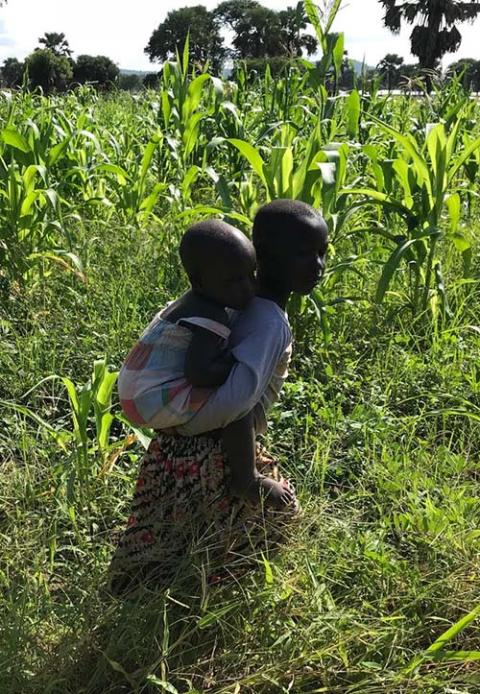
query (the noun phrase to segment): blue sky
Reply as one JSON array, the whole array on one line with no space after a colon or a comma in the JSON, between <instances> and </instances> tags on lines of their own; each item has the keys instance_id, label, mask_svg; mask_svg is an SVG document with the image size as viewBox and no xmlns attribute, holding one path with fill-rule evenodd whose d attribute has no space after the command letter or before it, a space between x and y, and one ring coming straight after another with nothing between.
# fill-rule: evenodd
<instances>
[{"instance_id":1,"label":"blue sky","mask_svg":"<svg viewBox=\"0 0 480 694\"><path fill-rule=\"evenodd\" d=\"M0 8L0 64L6 58L11 56L22 59L38 45L38 38L46 31L65 32L75 56L81 53L108 55L123 68L143 70L155 69L143 52L151 33L165 17L169 10L189 5L203 4L211 9L218 4L218 0L179 0L135 0L83 0L79 3L72 0L8 0L8 4ZM344 31L346 35L346 46L351 57L375 65L387 52L397 52L409 60L408 28L398 38L382 27L382 11L378 0L345 0L334 29ZM480 59L480 44L478 40L480 18L475 26L463 25L464 41L458 55L445 58L447 63L459 57L471 57ZM297 1L281 2L277 0L263 0L263 4L274 9L283 9Z\"/></svg>"}]
</instances>

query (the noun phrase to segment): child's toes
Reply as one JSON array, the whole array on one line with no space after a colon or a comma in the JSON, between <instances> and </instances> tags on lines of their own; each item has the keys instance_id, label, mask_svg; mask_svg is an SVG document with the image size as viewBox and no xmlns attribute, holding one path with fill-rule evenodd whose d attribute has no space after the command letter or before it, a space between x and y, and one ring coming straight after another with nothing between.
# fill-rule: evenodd
<instances>
[{"instance_id":1,"label":"child's toes","mask_svg":"<svg viewBox=\"0 0 480 694\"><path fill-rule=\"evenodd\" d=\"M288 490L285 490L282 495L282 501L284 505L290 505L294 503L295 498L293 494Z\"/></svg>"}]
</instances>

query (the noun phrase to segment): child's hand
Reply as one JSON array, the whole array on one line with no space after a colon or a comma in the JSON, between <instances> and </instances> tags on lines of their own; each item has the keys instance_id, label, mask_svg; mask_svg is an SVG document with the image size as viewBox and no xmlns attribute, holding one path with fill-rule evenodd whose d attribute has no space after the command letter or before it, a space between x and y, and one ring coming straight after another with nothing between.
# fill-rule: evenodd
<instances>
[{"instance_id":1,"label":"child's hand","mask_svg":"<svg viewBox=\"0 0 480 694\"><path fill-rule=\"evenodd\" d=\"M266 508L272 508L276 510L286 510L290 507L296 508L297 504L295 494L292 488L284 481L278 482L269 477L258 474L251 480L241 485L233 485L232 490L234 494L255 504L264 504Z\"/></svg>"}]
</instances>

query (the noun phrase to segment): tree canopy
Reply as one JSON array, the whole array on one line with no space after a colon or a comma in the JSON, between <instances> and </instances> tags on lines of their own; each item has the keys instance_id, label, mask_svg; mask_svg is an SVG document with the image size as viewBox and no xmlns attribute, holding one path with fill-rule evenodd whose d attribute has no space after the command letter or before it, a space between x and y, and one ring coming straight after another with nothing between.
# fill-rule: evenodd
<instances>
[{"instance_id":1,"label":"tree canopy","mask_svg":"<svg viewBox=\"0 0 480 694\"><path fill-rule=\"evenodd\" d=\"M190 54L193 61L202 64L209 62L214 70L219 70L226 54L226 50L223 45L224 40L220 34L220 24L215 14L210 12L203 5L191 6L169 12L166 18L153 33L145 50L151 61L165 61L175 56L176 51L181 52L188 36L190 45Z\"/></svg>"},{"instance_id":2,"label":"tree canopy","mask_svg":"<svg viewBox=\"0 0 480 694\"><path fill-rule=\"evenodd\" d=\"M275 57L293 58L300 56L305 52L310 55L317 49L317 39L307 31L309 25L303 2L298 2L296 6L278 12L264 6L255 0L224 0L211 13L202 5L183 8L169 12L166 18L153 33L145 50L151 60L165 61L174 56L176 50L182 51L187 35L189 35L191 57L196 63L204 64L208 61L214 70L219 70L224 60L228 56L238 59L264 60ZM227 29L233 33L231 50L226 49L220 29Z\"/></svg>"},{"instance_id":3,"label":"tree canopy","mask_svg":"<svg viewBox=\"0 0 480 694\"><path fill-rule=\"evenodd\" d=\"M46 94L54 89L63 91L66 87L73 75L72 65L67 57L63 55L57 55L50 48L38 49L28 56L25 62L28 73L29 80L32 87L41 87Z\"/></svg>"},{"instance_id":4,"label":"tree canopy","mask_svg":"<svg viewBox=\"0 0 480 694\"><path fill-rule=\"evenodd\" d=\"M46 49L50 50L56 55L69 57L72 55L72 51L69 46L69 44L64 33L46 32L43 36L38 39L39 43Z\"/></svg>"},{"instance_id":5,"label":"tree canopy","mask_svg":"<svg viewBox=\"0 0 480 694\"><path fill-rule=\"evenodd\" d=\"M309 56L317 50L318 44L317 39L312 35L306 32L309 24L305 9L303 2L298 2L296 8L290 7L279 12L279 18L281 29L281 38L282 46L291 57L300 57L305 49Z\"/></svg>"},{"instance_id":6,"label":"tree canopy","mask_svg":"<svg viewBox=\"0 0 480 694\"><path fill-rule=\"evenodd\" d=\"M4 85L9 88L15 88L21 86L24 72L24 64L15 58L11 57L6 59L3 64L1 70L2 81Z\"/></svg>"},{"instance_id":7,"label":"tree canopy","mask_svg":"<svg viewBox=\"0 0 480 694\"><path fill-rule=\"evenodd\" d=\"M383 84L389 91L398 86L402 76L402 68L404 65L404 58L396 54L387 54L378 64L376 70L378 74L382 77Z\"/></svg>"},{"instance_id":8,"label":"tree canopy","mask_svg":"<svg viewBox=\"0 0 480 694\"><path fill-rule=\"evenodd\" d=\"M119 68L110 58L103 56L80 55L75 62L73 68L73 80L81 84L88 83L92 83L102 89L106 89L112 86L118 80L119 74Z\"/></svg>"},{"instance_id":9,"label":"tree canopy","mask_svg":"<svg viewBox=\"0 0 480 694\"><path fill-rule=\"evenodd\" d=\"M452 63L447 70L447 76L454 77L461 77L461 83L465 90L471 90L476 92L480 91L480 61L470 58L465 58Z\"/></svg>"},{"instance_id":10,"label":"tree canopy","mask_svg":"<svg viewBox=\"0 0 480 694\"><path fill-rule=\"evenodd\" d=\"M418 57L420 66L431 70L435 69L440 59L447 53L457 51L461 43L462 38L457 25L469 20L474 20L480 11L479 0L467 2L456 0L419 0L407 2L400 0L379 0L385 9L384 24L395 33L399 33L403 20L411 25L415 25L410 37L412 54Z\"/></svg>"}]
</instances>

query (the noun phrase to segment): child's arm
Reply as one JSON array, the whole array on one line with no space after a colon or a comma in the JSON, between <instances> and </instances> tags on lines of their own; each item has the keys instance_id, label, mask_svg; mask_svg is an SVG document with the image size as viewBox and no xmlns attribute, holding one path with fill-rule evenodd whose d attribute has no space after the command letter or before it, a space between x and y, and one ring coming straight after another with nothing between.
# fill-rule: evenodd
<instances>
[{"instance_id":1,"label":"child's arm","mask_svg":"<svg viewBox=\"0 0 480 694\"><path fill-rule=\"evenodd\" d=\"M225 341L217 335L206 329L198 326L188 325L193 333L193 338L187 351L185 365L185 378L195 387L217 387L223 384L227 379L235 360L232 355L224 350Z\"/></svg>"},{"instance_id":2,"label":"child's arm","mask_svg":"<svg viewBox=\"0 0 480 694\"><path fill-rule=\"evenodd\" d=\"M253 410L264 394L276 365L291 341L291 336L287 327L275 321L266 321L260 330L253 330L231 350L236 361L225 383L218 387L198 413L188 422L179 428L179 433L185 436L191 436L207 431L224 428L247 413Z\"/></svg>"},{"instance_id":3,"label":"child's arm","mask_svg":"<svg viewBox=\"0 0 480 694\"><path fill-rule=\"evenodd\" d=\"M284 509L294 502L294 495L290 489L281 483L260 474L256 467L256 448L253 411L241 419L231 423L222 432L222 441L230 472L230 487L233 494L255 503L263 502L268 506L278 509Z\"/></svg>"}]
</instances>

